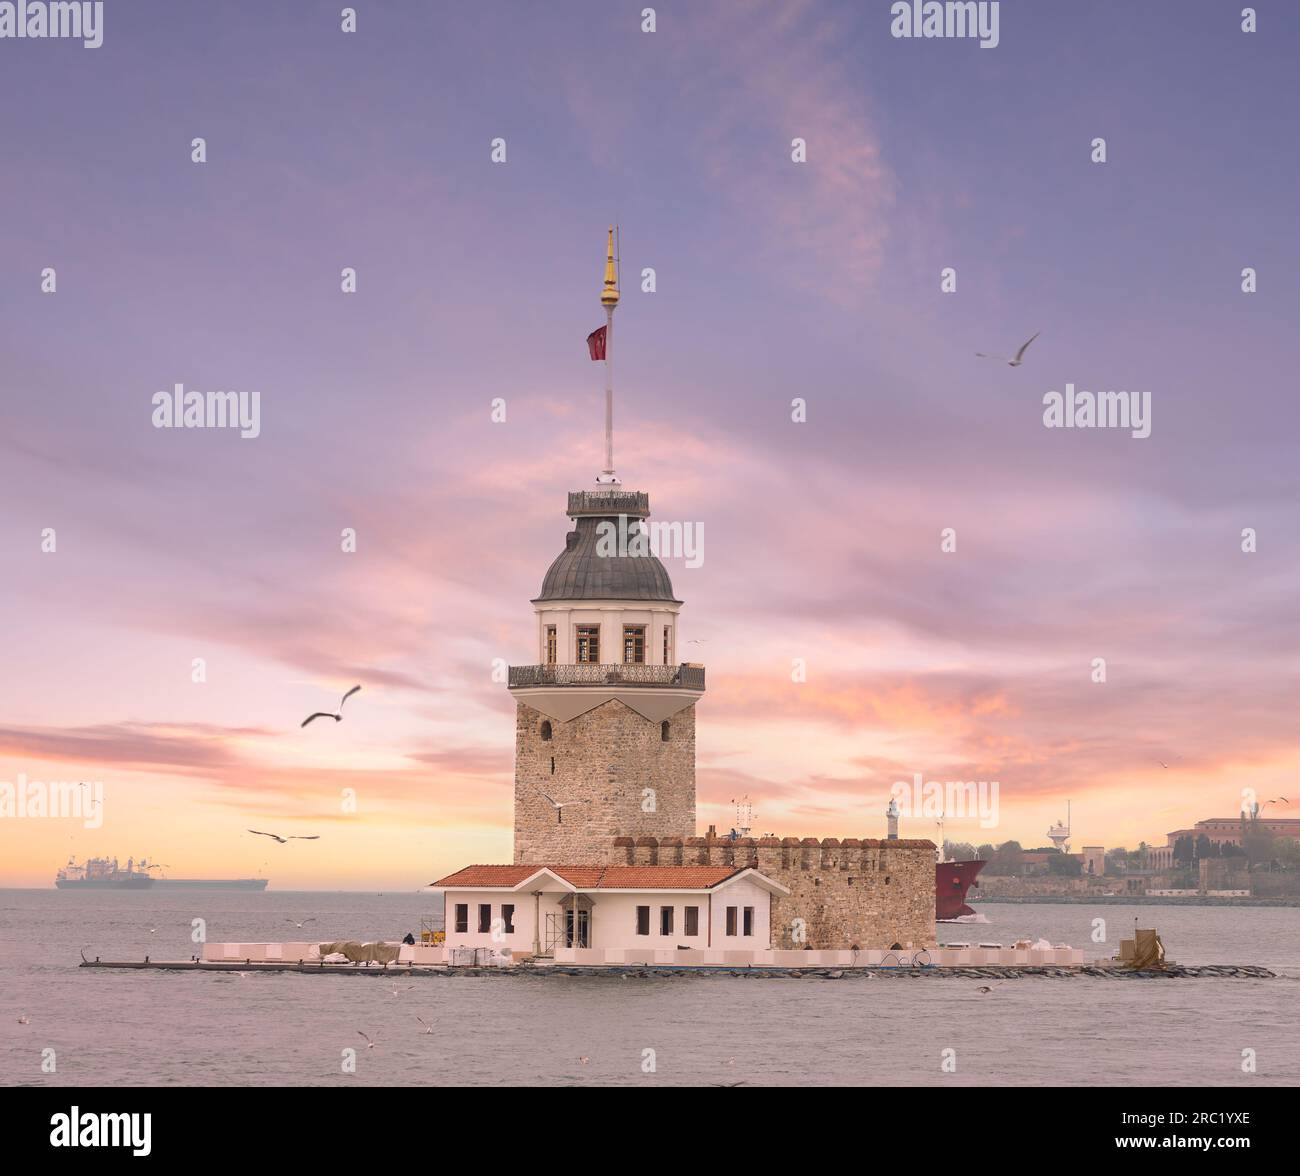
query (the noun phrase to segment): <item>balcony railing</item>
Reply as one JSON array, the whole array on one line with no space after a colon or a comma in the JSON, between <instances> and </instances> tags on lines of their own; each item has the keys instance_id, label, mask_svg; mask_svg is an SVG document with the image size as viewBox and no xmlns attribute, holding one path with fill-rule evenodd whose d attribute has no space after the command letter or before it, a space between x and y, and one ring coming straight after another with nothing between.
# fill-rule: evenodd
<instances>
[{"instance_id":1,"label":"balcony railing","mask_svg":"<svg viewBox=\"0 0 1300 1176\"><path fill-rule=\"evenodd\" d=\"M509 667L509 687L603 685L607 686L624 685L671 687L700 690L705 689L705 668L697 664L659 665L638 663L612 664L579 663L575 664L551 664Z\"/></svg>"}]
</instances>

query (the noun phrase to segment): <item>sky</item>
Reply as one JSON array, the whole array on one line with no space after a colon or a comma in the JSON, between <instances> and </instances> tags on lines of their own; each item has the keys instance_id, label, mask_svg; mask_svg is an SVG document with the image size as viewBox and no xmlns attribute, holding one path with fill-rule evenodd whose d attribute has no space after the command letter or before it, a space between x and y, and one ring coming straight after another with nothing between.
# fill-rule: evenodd
<instances>
[{"instance_id":1,"label":"sky","mask_svg":"<svg viewBox=\"0 0 1300 1176\"><path fill-rule=\"evenodd\" d=\"M881 837L891 784L914 779L998 781L997 826L950 820L949 838L1039 845L1070 801L1075 845L1132 846L1297 786L1299 681L1296 354L1299 8L1257 3L1259 32L1243 34L1237 2L1002 2L998 41L892 38L888 2L659 3L648 34L637 3L359 3L356 33L341 32L339 3L106 3L101 48L63 40L0 40L4 167L0 172L0 781L101 781L104 819L0 818L0 886L46 886L69 855L147 856L178 876L268 876L274 888L413 889L461 865L510 860L514 704L492 668L536 659L532 598L564 541L566 491L591 486L603 460L603 375L583 341L598 324L605 227L619 223L624 296L615 321L616 465L626 487L649 492L654 519L703 526L704 562L664 561L683 606L678 647L707 665L708 690L697 709L698 824L733 825L733 798L749 795L760 834ZM153 427L153 396L175 386L259 393L261 433ZM1150 394L1152 433L1044 427L1043 396L1066 387ZM298 724L360 682L342 723ZM1038 331L1019 368L975 355L1011 353ZM321 836L279 846L246 829ZM935 836L932 820L914 817L902 835Z\"/></svg>"}]
</instances>

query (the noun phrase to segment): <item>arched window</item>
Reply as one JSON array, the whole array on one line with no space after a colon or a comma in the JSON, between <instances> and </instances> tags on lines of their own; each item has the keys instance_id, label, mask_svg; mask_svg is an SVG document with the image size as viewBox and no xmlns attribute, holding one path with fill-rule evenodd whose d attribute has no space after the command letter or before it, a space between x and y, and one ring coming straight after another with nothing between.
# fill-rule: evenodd
<instances>
[{"instance_id":1,"label":"arched window","mask_svg":"<svg viewBox=\"0 0 1300 1176\"><path fill-rule=\"evenodd\" d=\"M665 719L661 724L661 740L667 743L670 739L670 723Z\"/></svg>"},{"instance_id":2,"label":"arched window","mask_svg":"<svg viewBox=\"0 0 1300 1176\"><path fill-rule=\"evenodd\" d=\"M550 741L552 738L552 724L548 719L541 724L540 733L542 741Z\"/></svg>"}]
</instances>

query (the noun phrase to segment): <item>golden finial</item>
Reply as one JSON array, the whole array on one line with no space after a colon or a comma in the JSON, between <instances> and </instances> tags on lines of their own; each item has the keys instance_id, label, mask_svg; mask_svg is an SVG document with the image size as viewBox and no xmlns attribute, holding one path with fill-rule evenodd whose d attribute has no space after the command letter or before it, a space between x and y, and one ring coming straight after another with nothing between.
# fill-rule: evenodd
<instances>
[{"instance_id":1,"label":"golden finial","mask_svg":"<svg viewBox=\"0 0 1300 1176\"><path fill-rule=\"evenodd\" d=\"M607 258L605 268L603 287L600 300L602 305L610 311L617 306L620 298L614 253L614 229L611 225L608 232Z\"/></svg>"}]
</instances>

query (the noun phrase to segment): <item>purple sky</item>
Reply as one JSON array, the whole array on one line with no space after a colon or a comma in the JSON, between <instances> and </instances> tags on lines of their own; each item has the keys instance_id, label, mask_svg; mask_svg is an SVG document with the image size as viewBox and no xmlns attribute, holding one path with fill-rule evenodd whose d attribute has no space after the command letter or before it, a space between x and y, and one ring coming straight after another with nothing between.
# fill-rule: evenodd
<instances>
[{"instance_id":1,"label":"purple sky","mask_svg":"<svg viewBox=\"0 0 1300 1176\"><path fill-rule=\"evenodd\" d=\"M469 861L509 860L513 705L490 666L534 659L531 597L563 543L565 491L589 485L601 462L601 377L582 340L597 324L604 227L621 224L624 299L616 320L617 466L628 487L649 491L655 518L705 524L705 565L667 564L711 686L699 710L700 823L731 824L730 798L748 791L764 833L873 837L895 779L998 779L1000 826L949 825L950 837L1038 844L1072 797L1077 844L1135 844L1296 785L1300 581L1296 385L1299 8L1259 3L1260 33L1241 33L1239 3L1001 3L1000 44L891 38L889 3L658 3L658 32L639 32L641 3L360 4L357 34L339 32L339 3L188 5L108 2L103 45L0 40L5 165L0 174L2 371L0 776L106 781L105 827L53 821L4 824L0 882L43 885L68 852L143 853L199 870L258 870L269 853L241 830L255 820L330 837L269 858L276 885L415 884ZM151 396L175 385L260 392L262 436L151 427ZM1153 434L1043 428L1041 397L1065 386L1150 392ZM366 685L349 720L327 731L296 724L356 681ZM1019 369L975 358L975 350L1008 353L1041 330ZM358 268L358 294L339 293L341 267ZM360 814L339 814L342 788L358 790ZM1258 267L1259 293L1240 293L1242 267ZM359 530L357 555L339 553L343 526ZM942 267L957 268L958 292L940 293ZM1240 552L1242 527L1258 530L1258 553ZM189 162L193 137L207 139L208 163ZM1093 137L1107 138L1108 163L1089 161ZM190 683L193 657L208 659L208 682ZM807 398L808 423L790 423L794 396ZM45 266L57 269L58 294L39 292ZM790 683L791 659L807 660L808 683ZM40 553L44 527L57 528L58 553ZM940 553L942 528L957 529L958 552ZM807 140L808 163L790 162L792 138ZM506 398L508 422L490 422L492 398Z\"/></svg>"}]
</instances>

